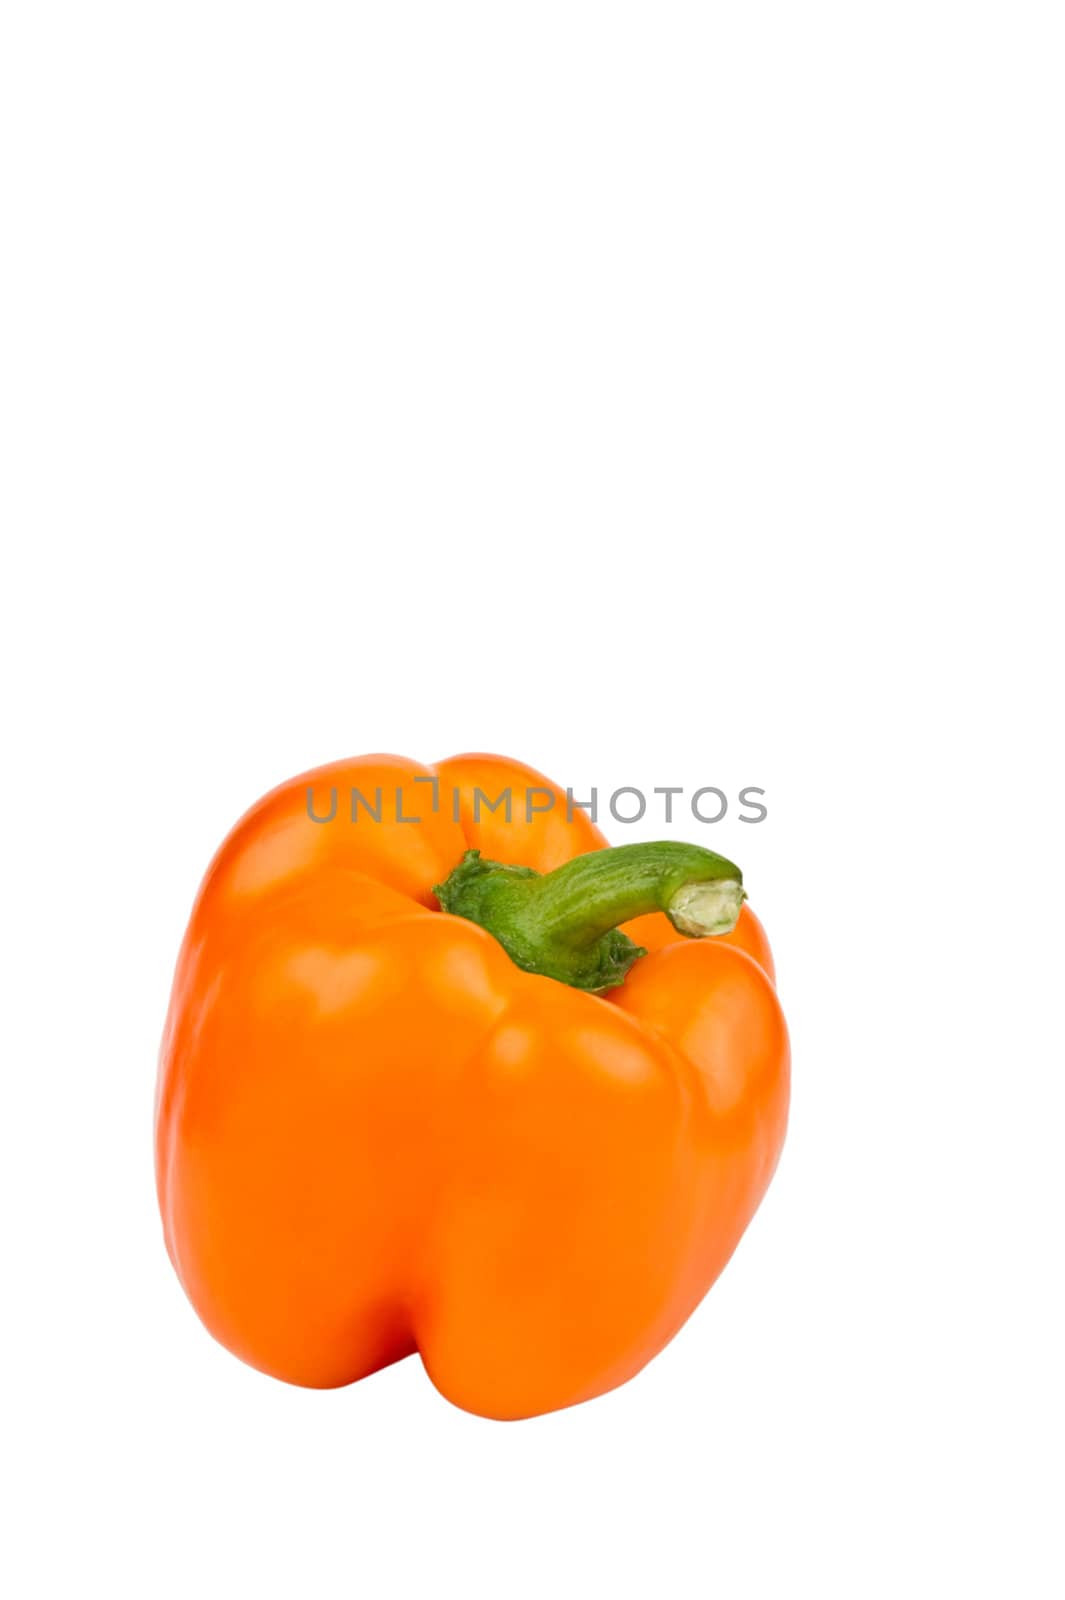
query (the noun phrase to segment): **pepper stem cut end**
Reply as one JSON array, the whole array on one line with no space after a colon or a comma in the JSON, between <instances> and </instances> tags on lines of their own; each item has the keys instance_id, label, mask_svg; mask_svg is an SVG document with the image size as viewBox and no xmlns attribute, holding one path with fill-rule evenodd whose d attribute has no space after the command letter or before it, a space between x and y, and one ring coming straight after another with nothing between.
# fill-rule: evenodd
<instances>
[{"instance_id":1,"label":"pepper stem cut end","mask_svg":"<svg viewBox=\"0 0 1065 1600\"><path fill-rule=\"evenodd\" d=\"M667 907L667 913L677 930L688 937L698 938L721 935L731 932L738 920L745 896L741 883L733 878L715 881L687 884L675 893Z\"/></svg>"}]
</instances>

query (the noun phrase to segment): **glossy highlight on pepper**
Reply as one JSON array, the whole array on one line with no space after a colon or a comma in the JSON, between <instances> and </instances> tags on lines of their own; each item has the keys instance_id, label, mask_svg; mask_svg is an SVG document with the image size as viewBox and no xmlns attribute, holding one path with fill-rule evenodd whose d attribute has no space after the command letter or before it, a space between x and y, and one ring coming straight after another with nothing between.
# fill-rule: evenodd
<instances>
[{"instance_id":1,"label":"glossy highlight on pepper","mask_svg":"<svg viewBox=\"0 0 1065 1600\"><path fill-rule=\"evenodd\" d=\"M364 756L297 777L266 796L234 828L207 870L180 953L160 1058L156 1124L156 1179L167 1247L185 1291L210 1332L249 1364L286 1381L316 1387L344 1386L417 1351L440 1392L467 1411L498 1419L525 1418L590 1399L633 1377L683 1325L728 1260L769 1184L785 1136L789 1078L788 1042L766 936L744 897L739 868L708 850L673 842L615 848L541 773L499 756L470 755L426 767L397 756ZM309 787L398 791L402 816L311 821L305 803ZM510 819L474 805L474 795L509 786L516 798ZM560 804L525 812L524 791L551 792Z\"/></svg>"}]
</instances>

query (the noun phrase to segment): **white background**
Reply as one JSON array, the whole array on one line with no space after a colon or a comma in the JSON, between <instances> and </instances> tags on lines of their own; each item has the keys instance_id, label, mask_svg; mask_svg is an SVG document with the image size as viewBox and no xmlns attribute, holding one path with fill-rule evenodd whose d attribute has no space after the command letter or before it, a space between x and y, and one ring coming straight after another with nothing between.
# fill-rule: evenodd
<instances>
[{"instance_id":1,"label":"white background","mask_svg":"<svg viewBox=\"0 0 1065 1600\"><path fill-rule=\"evenodd\" d=\"M15 1480L0 1557L11 1596L800 1596L1061 1595L1062 1403L1061 613L1063 296L1061 7L1050 3L567 4L27 4L5 7L0 48L5 723L3 1241L4 1447ZM516 754L574 786L763 785L767 822L672 829L737 856L773 940L794 1047L793 1125L775 1184L726 1274L678 1338L632 1384L592 1404L525 1424L491 1424L450 1408L413 1360L341 1393L302 1393L245 1369L202 1331L165 1260L151 1179L154 1062L175 954L198 878L225 830L272 783L323 760L383 748L430 759L471 747ZM615 841L670 832L607 825Z\"/></svg>"}]
</instances>

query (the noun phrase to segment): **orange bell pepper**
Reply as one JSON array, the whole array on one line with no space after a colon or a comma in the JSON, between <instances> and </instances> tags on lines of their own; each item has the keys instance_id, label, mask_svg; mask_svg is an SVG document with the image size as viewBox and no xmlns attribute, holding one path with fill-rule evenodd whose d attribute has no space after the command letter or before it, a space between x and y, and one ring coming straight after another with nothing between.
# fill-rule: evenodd
<instances>
[{"instance_id":1,"label":"orange bell pepper","mask_svg":"<svg viewBox=\"0 0 1065 1600\"><path fill-rule=\"evenodd\" d=\"M156 1142L158 1193L168 1251L187 1294L210 1332L249 1364L294 1384L344 1386L417 1350L438 1390L460 1407L491 1418L524 1418L592 1398L632 1377L681 1327L728 1260L767 1187L783 1144L788 1106L788 1043L765 936L743 899L738 868L701 847L669 842L610 849L590 820L537 772L499 757L463 756L430 768L383 755L328 766L278 787L240 820L209 867L180 953L160 1060ZM509 789L511 817L482 803Z\"/></svg>"}]
</instances>

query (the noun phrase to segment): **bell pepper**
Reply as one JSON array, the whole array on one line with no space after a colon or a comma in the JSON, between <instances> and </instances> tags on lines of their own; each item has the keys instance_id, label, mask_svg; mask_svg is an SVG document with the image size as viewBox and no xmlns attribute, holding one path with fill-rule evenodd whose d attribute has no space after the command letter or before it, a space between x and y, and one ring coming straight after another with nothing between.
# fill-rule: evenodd
<instances>
[{"instance_id":1,"label":"bell pepper","mask_svg":"<svg viewBox=\"0 0 1065 1600\"><path fill-rule=\"evenodd\" d=\"M789 1049L765 934L745 900L739 868L705 848L671 841L611 848L587 815L538 772L496 756L462 756L431 767L380 755L324 767L276 788L239 821L208 868L179 956L160 1058L156 1123L157 1186L167 1249L188 1297L213 1336L255 1368L298 1385L344 1386L417 1351L437 1389L462 1409L495 1419L525 1418L590 1399L632 1378L678 1331L726 1264L767 1188L784 1140L789 1094Z\"/></svg>"}]
</instances>

